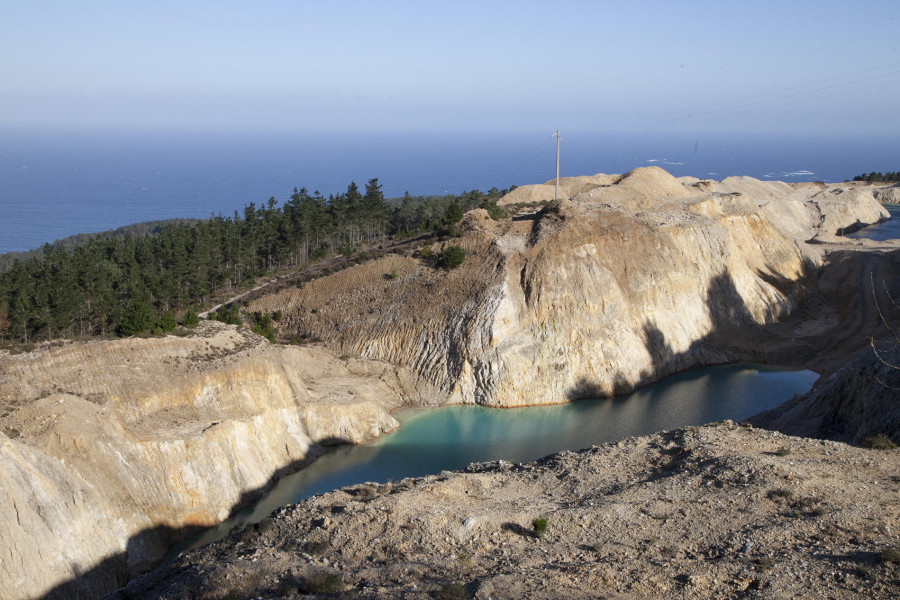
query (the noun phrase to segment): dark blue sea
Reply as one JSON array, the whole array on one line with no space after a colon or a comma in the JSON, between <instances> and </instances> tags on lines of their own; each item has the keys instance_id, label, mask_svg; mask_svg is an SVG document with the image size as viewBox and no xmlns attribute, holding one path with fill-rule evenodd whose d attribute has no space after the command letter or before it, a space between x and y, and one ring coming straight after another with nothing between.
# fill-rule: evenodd
<instances>
[{"instance_id":1,"label":"dark blue sea","mask_svg":"<svg viewBox=\"0 0 900 600\"><path fill-rule=\"evenodd\" d=\"M543 182L554 177L556 142L549 131L508 135L477 132L362 134L310 134L64 133L0 131L0 252L28 250L73 234L101 231L136 222L178 217L201 218L220 213L228 217L251 201L259 205L272 196L282 203L296 186L328 194L343 192L350 180L362 185L369 179L379 178L386 196L441 194ZM673 134L607 135L562 131L561 176L624 172L639 166L658 165L675 174L719 179L729 175L749 175L762 179L842 181L863 172L900 169L900 143L890 138L737 136Z\"/></svg>"}]
</instances>

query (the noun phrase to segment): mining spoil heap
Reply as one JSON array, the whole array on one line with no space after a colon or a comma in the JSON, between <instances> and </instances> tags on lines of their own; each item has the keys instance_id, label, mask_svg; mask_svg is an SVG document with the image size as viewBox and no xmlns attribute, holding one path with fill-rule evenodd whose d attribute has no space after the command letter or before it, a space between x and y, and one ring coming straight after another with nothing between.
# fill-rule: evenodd
<instances>
[{"instance_id":1,"label":"mining spoil heap","mask_svg":"<svg viewBox=\"0 0 900 600\"><path fill-rule=\"evenodd\" d=\"M278 293L256 292L248 310L282 311L278 335L305 341L303 346L272 345L243 329L209 322L185 337L46 344L26 354L0 356L0 598L97 597L158 563L169 547L258 497L279 475L307 464L329 443L366 441L397 426L389 411L401 406L475 403L499 407L534 405L620 394L692 366L748 359L803 365L829 374L897 324L896 315L878 310L899 295L897 242L849 241L836 234L888 217L877 198L882 188L847 185L795 185L736 177L718 182L675 177L648 167L620 176L600 175L563 181L564 199L548 202L546 185L520 187L502 201L515 215L496 222L482 209L467 212L454 239L402 244L384 257ZM869 580L873 595L895 590L889 564L878 559L896 534L896 452L881 453L729 426L674 432L551 459L543 466L490 465L386 488L336 492L283 511L280 518L231 540L179 563L199 594L224 598L246 576L241 560L276 561L258 585L259 594L297 593L315 566L341 564L343 582L362 595L440 592L441 569L483 597L704 594L746 591L778 595L798 581L851 592ZM799 400L769 420L780 429L805 423L802 435L833 435L854 442L896 422L892 401L862 393L843 403L837 388ZM158 575L133 593L177 598L195 588L171 587ZM465 248L467 258L458 269L440 269L435 257L452 244ZM544 541L526 535L530 520L545 513L550 524ZM769 553L790 575L766 573ZM790 457L771 456L773 441L790 447ZM858 369L832 380L856 386ZM768 495L784 486L793 500Z\"/></svg>"}]
</instances>

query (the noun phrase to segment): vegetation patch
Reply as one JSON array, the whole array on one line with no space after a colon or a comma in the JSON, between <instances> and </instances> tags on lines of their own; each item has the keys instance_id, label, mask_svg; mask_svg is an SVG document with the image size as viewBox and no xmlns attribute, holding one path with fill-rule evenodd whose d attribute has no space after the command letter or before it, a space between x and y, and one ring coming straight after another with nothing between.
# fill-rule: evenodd
<instances>
[{"instance_id":1,"label":"vegetation patch","mask_svg":"<svg viewBox=\"0 0 900 600\"><path fill-rule=\"evenodd\" d=\"M466 255L464 249L456 245L448 246L442 253L441 258L441 266L447 269L451 269L459 267L464 262Z\"/></svg>"},{"instance_id":2,"label":"vegetation patch","mask_svg":"<svg viewBox=\"0 0 900 600\"><path fill-rule=\"evenodd\" d=\"M865 438L863 443L865 447L878 450L887 450L894 449L898 447L888 436L882 433L875 436Z\"/></svg>"},{"instance_id":3,"label":"vegetation patch","mask_svg":"<svg viewBox=\"0 0 900 600\"><path fill-rule=\"evenodd\" d=\"M184 327L189 328L193 328L199 326L199 317L197 313L190 309L185 312L183 318L182 323Z\"/></svg>"},{"instance_id":4,"label":"vegetation patch","mask_svg":"<svg viewBox=\"0 0 900 600\"><path fill-rule=\"evenodd\" d=\"M776 488L768 492L766 496L769 499L775 501L788 500L794 495L791 491L784 488Z\"/></svg>"},{"instance_id":5,"label":"vegetation patch","mask_svg":"<svg viewBox=\"0 0 900 600\"><path fill-rule=\"evenodd\" d=\"M304 544L303 549L306 553L312 556L320 556L331 550L331 543L327 540L323 540L319 541L310 541Z\"/></svg>"},{"instance_id":6,"label":"vegetation patch","mask_svg":"<svg viewBox=\"0 0 900 600\"><path fill-rule=\"evenodd\" d=\"M881 562L895 564L900 562L900 547L895 546L891 546L882 550L879 556Z\"/></svg>"},{"instance_id":7,"label":"vegetation patch","mask_svg":"<svg viewBox=\"0 0 900 600\"><path fill-rule=\"evenodd\" d=\"M436 600L469 600L471 596L463 585L456 583L450 583L443 586L431 595Z\"/></svg>"},{"instance_id":8,"label":"vegetation patch","mask_svg":"<svg viewBox=\"0 0 900 600\"><path fill-rule=\"evenodd\" d=\"M885 173L872 171L874 172L865 173L855 176L852 181L879 182L893 182L900 181L900 171L890 172Z\"/></svg>"},{"instance_id":9,"label":"vegetation patch","mask_svg":"<svg viewBox=\"0 0 900 600\"><path fill-rule=\"evenodd\" d=\"M765 556L751 559L750 564L754 571L764 573L770 571L776 566L777 562L773 557Z\"/></svg>"},{"instance_id":10,"label":"vegetation patch","mask_svg":"<svg viewBox=\"0 0 900 600\"><path fill-rule=\"evenodd\" d=\"M304 586L306 593L315 594L328 594L337 592L343 589L345 584L342 576L336 573L322 572L317 572L308 576Z\"/></svg>"},{"instance_id":11,"label":"vegetation patch","mask_svg":"<svg viewBox=\"0 0 900 600\"><path fill-rule=\"evenodd\" d=\"M237 306L233 304L229 306L223 305L220 306L215 313L211 313L210 319L234 325L241 325L242 321Z\"/></svg>"},{"instance_id":12,"label":"vegetation patch","mask_svg":"<svg viewBox=\"0 0 900 600\"><path fill-rule=\"evenodd\" d=\"M257 311L252 314L253 327L251 328L252 332L266 338L271 342L275 342L274 326L274 322L270 314Z\"/></svg>"},{"instance_id":13,"label":"vegetation patch","mask_svg":"<svg viewBox=\"0 0 900 600\"><path fill-rule=\"evenodd\" d=\"M259 277L270 277L279 269L297 269L339 252L358 263L379 257L386 240L434 234L449 230L467 211L485 205L494 219L502 214L494 205L508 190L493 188L486 193L475 190L456 195L412 196L385 200L378 179L370 179L363 190L352 181L345 192L327 197L300 188L281 207L273 197L264 205L249 204L232 218L218 216L203 220L173 220L126 227L108 234L78 236L29 252L0 255L0 339L27 343L38 340L109 335L131 336L144 332L165 333L172 325L166 311L196 309L215 297L226 298L254 285ZM326 274L335 268L323 268Z\"/></svg>"},{"instance_id":14,"label":"vegetation patch","mask_svg":"<svg viewBox=\"0 0 900 600\"><path fill-rule=\"evenodd\" d=\"M543 517L539 517L532 521L532 527L533 533L535 537L540 539L545 535L547 528L547 519Z\"/></svg>"}]
</instances>

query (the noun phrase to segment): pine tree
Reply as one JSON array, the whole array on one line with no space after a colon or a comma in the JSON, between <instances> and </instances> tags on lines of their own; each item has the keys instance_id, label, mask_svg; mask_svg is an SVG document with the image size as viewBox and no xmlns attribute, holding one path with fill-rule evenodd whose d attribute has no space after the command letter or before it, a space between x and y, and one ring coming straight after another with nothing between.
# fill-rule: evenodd
<instances>
[{"instance_id":1,"label":"pine tree","mask_svg":"<svg viewBox=\"0 0 900 600\"><path fill-rule=\"evenodd\" d=\"M0 301L0 339L5 339L9 331L11 326L7 313L7 306L5 301Z\"/></svg>"}]
</instances>

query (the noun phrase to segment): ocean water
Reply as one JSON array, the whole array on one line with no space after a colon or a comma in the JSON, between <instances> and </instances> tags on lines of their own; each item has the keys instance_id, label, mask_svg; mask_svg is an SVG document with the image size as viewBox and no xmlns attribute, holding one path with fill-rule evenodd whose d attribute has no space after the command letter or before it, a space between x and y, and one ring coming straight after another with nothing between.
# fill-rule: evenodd
<instances>
[{"instance_id":1,"label":"ocean water","mask_svg":"<svg viewBox=\"0 0 900 600\"><path fill-rule=\"evenodd\" d=\"M451 406L432 409L411 409L396 414L402 427L370 444L340 446L319 459L306 469L282 478L268 495L251 508L239 513L181 548L194 547L219 539L235 528L260 521L279 507L319 493L369 481L380 482L461 469L471 463L503 459L518 462L532 461L548 454L568 449L575 450L632 436L643 435L658 431L728 419L741 420L780 404L796 394L808 391L819 375L810 371L746 364L694 368L620 398L582 401L567 404L510 409L498 409L475 406Z\"/></svg>"},{"instance_id":2,"label":"ocean water","mask_svg":"<svg viewBox=\"0 0 900 600\"><path fill-rule=\"evenodd\" d=\"M0 252L28 250L73 234L101 231L141 221L180 217L201 218L220 213L228 217L251 201L259 205L271 197L284 202L296 186L320 191L326 195L344 191L351 180L361 184L378 177L386 196L441 194L543 182L554 177L556 142L549 132L493 134L478 132L362 134L277 134L97 133L0 131ZM639 166L657 165L677 176L691 175L703 178L748 175L764 179L842 181L862 172L896 170L900 161L900 143L888 138L732 136L691 134L656 135L647 133L616 136L562 131L561 176L624 172Z\"/></svg>"}]
</instances>

